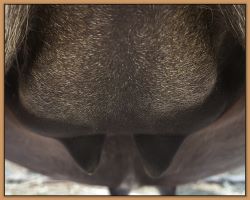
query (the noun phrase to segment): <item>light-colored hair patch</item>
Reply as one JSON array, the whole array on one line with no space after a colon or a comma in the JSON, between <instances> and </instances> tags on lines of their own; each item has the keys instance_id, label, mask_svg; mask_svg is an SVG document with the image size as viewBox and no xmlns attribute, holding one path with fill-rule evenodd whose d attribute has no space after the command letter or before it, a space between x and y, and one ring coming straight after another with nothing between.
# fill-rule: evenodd
<instances>
[{"instance_id":1,"label":"light-colored hair patch","mask_svg":"<svg viewBox=\"0 0 250 200\"><path fill-rule=\"evenodd\" d=\"M13 62L16 58L17 57L17 53L25 42L27 34L28 34L28 29L29 17L31 9L31 5L5 5L5 72L6 74Z\"/></svg>"}]
</instances>

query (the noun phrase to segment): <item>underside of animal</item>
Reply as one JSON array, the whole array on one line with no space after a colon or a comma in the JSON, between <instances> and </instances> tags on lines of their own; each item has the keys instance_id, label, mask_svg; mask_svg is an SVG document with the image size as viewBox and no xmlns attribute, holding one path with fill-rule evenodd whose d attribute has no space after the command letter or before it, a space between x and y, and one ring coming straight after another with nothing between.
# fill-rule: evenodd
<instances>
[{"instance_id":1,"label":"underside of animal","mask_svg":"<svg viewBox=\"0 0 250 200\"><path fill-rule=\"evenodd\" d=\"M131 189L145 184L160 187L162 194L173 193L175 186L200 179L244 164L245 158L245 5L6 5L5 10L5 154L6 158L41 173L57 178L71 180L83 183L108 186L112 194L128 194Z\"/></svg>"}]
</instances>

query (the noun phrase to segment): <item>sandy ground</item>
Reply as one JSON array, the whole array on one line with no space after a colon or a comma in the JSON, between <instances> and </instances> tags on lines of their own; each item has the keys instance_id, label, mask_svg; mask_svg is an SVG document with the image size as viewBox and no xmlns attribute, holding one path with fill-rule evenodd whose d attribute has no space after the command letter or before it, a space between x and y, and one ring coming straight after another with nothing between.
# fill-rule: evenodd
<instances>
[{"instance_id":1,"label":"sandy ground","mask_svg":"<svg viewBox=\"0 0 250 200\"><path fill-rule=\"evenodd\" d=\"M106 187L96 186L92 186L65 181L60 181L51 179L48 177L32 172L25 168L8 161L5 161L5 195L110 195ZM197 182L179 186L177 189L177 195L245 195L245 167L241 167L232 171L205 179ZM136 190L131 191L130 195L158 195L158 191L153 187L143 187Z\"/></svg>"}]
</instances>

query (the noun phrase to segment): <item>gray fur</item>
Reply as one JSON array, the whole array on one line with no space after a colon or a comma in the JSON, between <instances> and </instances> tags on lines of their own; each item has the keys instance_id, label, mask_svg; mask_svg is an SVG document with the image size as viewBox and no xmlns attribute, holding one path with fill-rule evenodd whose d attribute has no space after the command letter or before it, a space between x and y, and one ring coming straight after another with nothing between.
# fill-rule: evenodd
<instances>
[{"instance_id":1,"label":"gray fur","mask_svg":"<svg viewBox=\"0 0 250 200\"><path fill-rule=\"evenodd\" d=\"M84 124L95 127L99 126L100 120L106 119L120 123L126 123L128 116L133 115L146 123L151 122L154 127L154 121L157 116L167 113L172 117L180 111L202 104L213 89L217 76L215 56L210 46L210 40L206 34L207 28L202 23L202 13L194 8L163 6L148 7L120 6L115 7L109 6L71 6L67 7L51 6L46 9L50 18L42 17L46 24L42 31L44 44L39 52L39 56L34 60L29 73L21 83L19 92L22 104L30 111L40 117L78 124ZM147 119L140 119L140 116L147 116ZM173 19L180 23L172 23Z\"/></svg>"},{"instance_id":2,"label":"gray fur","mask_svg":"<svg viewBox=\"0 0 250 200\"><path fill-rule=\"evenodd\" d=\"M16 60L18 50L25 44L26 37L28 33L29 19L31 7L30 5L6 5L5 8L5 72L7 72L13 63L13 60Z\"/></svg>"},{"instance_id":3,"label":"gray fur","mask_svg":"<svg viewBox=\"0 0 250 200\"><path fill-rule=\"evenodd\" d=\"M237 38L238 38L242 45L245 47L245 36L246 18L246 6L244 5L226 5L222 6L223 5L219 6L220 9L225 18L225 19L228 24L228 25L232 30L236 37Z\"/></svg>"}]
</instances>

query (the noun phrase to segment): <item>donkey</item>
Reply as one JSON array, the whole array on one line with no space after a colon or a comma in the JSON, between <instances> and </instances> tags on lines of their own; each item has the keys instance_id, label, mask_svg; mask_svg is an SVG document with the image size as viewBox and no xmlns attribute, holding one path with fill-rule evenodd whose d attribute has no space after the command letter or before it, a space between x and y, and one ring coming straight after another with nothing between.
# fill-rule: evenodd
<instances>
[{"instance_id":1,"label":"donkey","mask_svg":"<svg viewBox=\"0 0 250 200\"><path fill-rule=\"evenodd\" d=\"M245 158L245 5L5 5L5 158L37 172L59 179L69 180L92 185L103 185L108 187L112 195L128 195L132 189L145 185L157 187L162 195L174 194L176 186L222 172L244 164Z\"/></svg>"}]
</instances>

